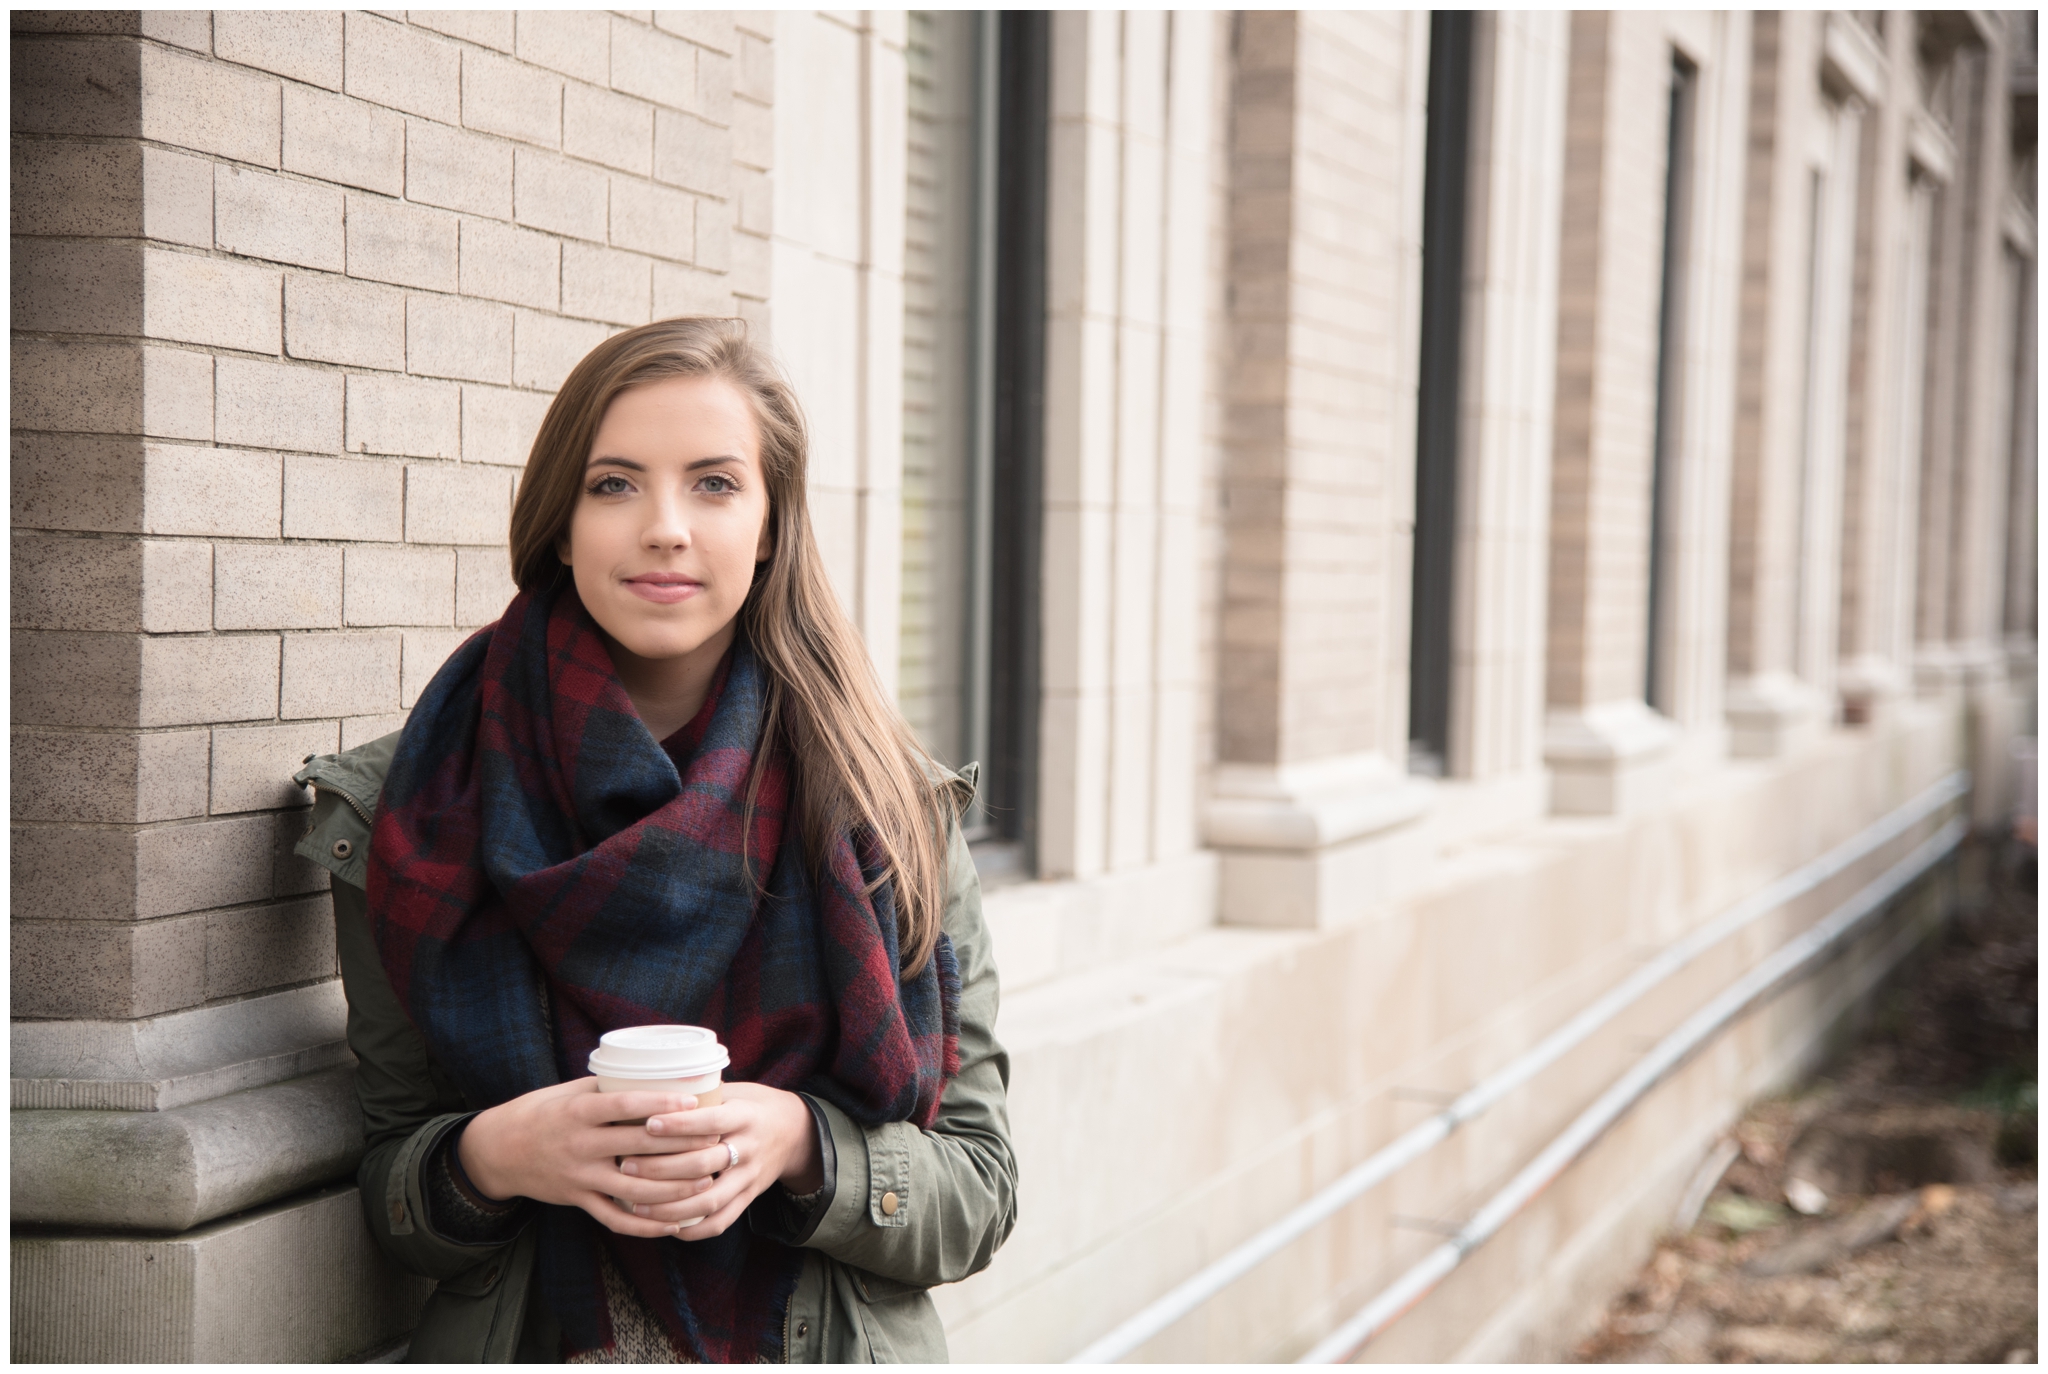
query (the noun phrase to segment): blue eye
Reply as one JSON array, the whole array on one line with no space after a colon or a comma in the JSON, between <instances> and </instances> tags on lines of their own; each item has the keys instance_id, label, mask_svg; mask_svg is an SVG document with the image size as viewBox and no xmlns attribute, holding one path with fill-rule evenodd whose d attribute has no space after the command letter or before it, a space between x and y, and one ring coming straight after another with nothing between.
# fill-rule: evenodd
<instances>
[{"instance_id":1,"label":"blue eye","mask_svg":"<svg viewBox=\"0 0 2048 1374\"><path fill-rule=\"evenodd\" d=\"M732 494L738 491L738 487L731 477L721 473L713 473L703 479L703 485L710 494Z\"/></svg>"},{"instance_id":2,"label":"blue eye","mask_svg":"<svg viewBox=\"0 0 2048 1374\"><path fill-rule=\"evenodd\" d=\"M609 474L598 479L589 486L588 491L595 495L613 495L624 494L630 490L630 485L618 474Z\"/></svg>"}]
</instances>

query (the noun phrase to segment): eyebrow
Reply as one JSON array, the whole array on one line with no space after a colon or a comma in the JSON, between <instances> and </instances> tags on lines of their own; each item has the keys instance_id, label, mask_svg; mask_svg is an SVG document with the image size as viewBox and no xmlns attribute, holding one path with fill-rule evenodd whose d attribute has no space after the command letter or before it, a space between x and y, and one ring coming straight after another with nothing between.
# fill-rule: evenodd
<instances>
[{"instance_id":1,"label":"eyebrow","mask_svg":"<svg viewBox=\"0 0 2048 1374\"><path fill-rule=\"evenodd\" d=\"M643 473L647 470L645 465L637 461L613 455L603 455L591 458L586 466L586 471L600 465L611 465ZM693 471L726 463L744 464L745 460L738 455L716 455L695 460L686 465L686 471Z\"/></svg>"}]
</instances>

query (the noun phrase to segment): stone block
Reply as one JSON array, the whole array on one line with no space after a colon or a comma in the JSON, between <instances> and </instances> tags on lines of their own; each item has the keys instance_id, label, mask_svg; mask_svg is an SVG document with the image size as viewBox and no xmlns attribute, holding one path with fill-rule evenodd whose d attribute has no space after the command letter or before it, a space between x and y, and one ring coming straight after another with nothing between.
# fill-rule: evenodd
<instances>
[{"instance_id":1,"label":"stone block","mask_svg":"<svg viewBox=\"0 0 2048 1374\"><path fill-rule=\"evenodd\" d=\"M547 310L555 310L559 303L560 242L547 235L471 218L463 218L460 231L460 290L462 294Z\"/></svg>"},{"instance_id":2,"label":"stone block","mask_svg":"<svg viewBox=\"0 0 2048 1374\"><path fill-rule=\"evenodd\" d=\"M523 468L541 424L553 399L549 393L464 385L462 402L463 444L462 460L471 462Z\"/></svg>"},{"instance_id":3,"label":"stone block","mask_svg":"<svg viewBox=\"0 0 2048 1374\"><path fill-rule=\"evenodd\" d=\"M616 177L612 182L610 216L611 242L616 246L679 262L692 262L696 256L696 201L688 194L646 182Z\"/></svg>"},{"instance_id":4,"label":"stone block","mask_svg":"<svg viewBox=\"0 0 2048 1374\"><path fill-rule=\"evenodd\" d=\"M56 539L17 535L12 546L12 611L14 628L93 631L173 633L211 628L211 546L196 542L93 539Z\"/></svg>"},{"instance_id":5,"label":"stone block","mask_svg":"<svg viewBox=\"0 0 2048 1374\"><path fill-rule=\"evenodd\" d=\"M458 553L457 582L457 624L466 627L478 627L494 622L517 593L506 552L502 549L460 549Z\"/></svg>"},{"instance_id":6,"label":"stone block","mask_svg":"<svg viewBox=\"0 0 2048 1374\"><path fill-rule=\"evenodd\" d=\"M514 153L514 218L519 224L600 243L606 240L608 175L593 167L547 152L521 147Z\"/></svg>"},{"instance_id":7,"label":"stone block","mask_svg":"<svg viewBox=\"0 0 2048 1374\"><path fill-rule=\"evenodd\" d=\"M278 354L282 341L281 273L274 269L193 254L153 250L143 253L141 290L142 332L151 337L258 353Z\"/></svg>"},{"instance_id":8,"label":"stone block","mask_svg":"<svg viewBox=\"0 0 2048 1374\"><path fill-rule=\"evenodd\" d=\"M405 195L411 201L498 219L509 219L512 213L513 149L508 143L464 130L421 120L408 121L405 150Z\"/></svg>"},{"instance_id":9,"label":"stone block","mask_svg":"<svg viewBox=\"0 0 2048 1374\"><path fill-rule=\"evenodd\" d=\"M10 269L14 328L31 331L114 335L139 333L142 320L142 253L133 244L90 241L15 239Z\"/></svg>"},{"instance_id":10,"label":"stone block","mask_svg":"<svg viewBox=\"0 0 2048 1374\"><path fill-rule=\"evenodd\" d=\"M422 629L405 630L402 672L402 703L408 711L415 705L421 693L452 654L469 638L473 631L468 629Z\"/></svg>"},{"instance_id":11,"label":"stone block","mask_svg":"<svg viewBox=\"0 0 2048 1374\"><path fill-rule=\"evenodd\" d=\"M287 720L378 714L398 708L401 637L395 633L339 633L285 635L279 717Z\"/></svg>"},{"instance_id":12,"label":"stone block","mask_svg":"<svg viewBox=\"0 0 2048 1374\"><path fill-rule=\"evenodd\" d=\"M351 193L347 198L347 269L350 276L451 293L457 289L457 218L441 210Z\"/></svg>"},{"instance_id":13,"label":"stone block","mask_svg":"<svg viewBox=\"0 0 2048 1374\"><path fill-rule=\"evenodd\" d=\"M16 917L10 924L11 971L11 1012L14 1016L127 1019L193 1006L203 1000L205 961L205 918L183 917L142 923L64 920L44 921Z\"/></svg>"},{"instance_id":14,"label":"stone block","mask_svg":"<svg viewBox=\"0 0 2048 1374\"><path fill-rule=\"evenodd\" d=\"M332 977L337 974L332 902L323 895L272 905L209 913L206 944L206 993L208 1001Z\"/></svg>"},{"instance_id":15,"label":"stone block","mask_svg":"<svg viewBox=\"0 0 2048 1374\"><path fill-rule=\"evenodd\" d=\"M17 339L12 342L11 412L15 429L108 434L136 434L202 440L213 438L213 355L164 346L65 342L40 339Z\"/></svg>"},{"instance_id":16,"label":"stone block","mask_svg":"<svg viewBox=\"0 0 2048 1374\"><path fill-rule=\"evenodd\" d=\"M344 194L337 188L222 164L216 166L214 220L217 246L232 253L327 271L341 271L344 264Z\"/></svg>"},{"instance_id":17,"label":"stone block","mask_svg":"<svg viewBox=\"0 0 2048 1374\"><path fill-rule=\"evenodd\" d=\"M514 13L510 11L476 10L405 11L405 19L414 26L428 29L502 52L511 52L514 40Z\"/></svg>"},{"instance_id":18,"label":"stone block","mask_svg":"<svg viewBox=\"0 0 2048 1374\"><path fill-rule=\"evenodd\" d=\"M217 359L215 370L215 438L222 444L331 454L339 449L342 437L343 381L341 374L314 367L224 356Z\"/></svg>"},{"instance_id":19,"label":"stone block","mask_svg":"<svg viewBox=\"0 0 2048 1374\"><path fill-rule=\"evenodd\" d=\"M465 127L552 149L560 147L562 128L562 80L556 74L495 54L470 51L463 55L462 122Z\"/></svg>"},{"instance_id":20,"label":"stone block","mask_svg":"<svg viewBox=\"0 0 2048 1374\"><path fill-rule=\"evenodd\" d=\"M512 311L507 306L457 297L418 295L408 297L406 314L407 370L415 375L505 384L511 379Z\"/></svg>"},{"instance_id":21,"label":"stone block","mask_svg":"<svg viewBox=\"0 0 2048 1374\"><path fill-rule=\"evenodd\" d=\"M395 463L292 455L285 458L283 474L283 533L286 538L397 542L403 535L403 467Z\"/></svg>"},{"instance_id":22,"label":"stone block","mask_svg":"<svg viewBox=\"0 0 2048 1374\"><path fill-rule=\"evenodd\" d=\"M97 727L161 727L274 717L276 707L277 643L274 636L166 637L60 632L18 631L11 636L15 723Z\"/></svg>"},{"instance_id":23,"label":"stone block","mask_svg":"<svg viewBox=\"0 0 2048 1374\"><path fill-rule=\"evenodd\" d=\"M140 95L140 135L148 141L267 167L280 165L281 84L277 79L218 62L144 45L137 54Z\"/></svg>"},{"instance_id":24,"label":"stone block","mask_svg":"<svg viewBox=\"0 0 2048 1374\"><path fill-rule=\"evenodd\" d=\"M733 206L712 201L697 200L696 205L696 222L693 260L697 266L711 271L728 272L734 269Z\"/></svg>"},{"instance_id":25,"label":"stone block","mask_svg":"<svg viewBox=\"0 0 2048 1374\"><path fill-rule=\"evenodd\" d=\"M132 824L197 816L205 812L206 731L92 733L17 731L12 736L12 815L15 820L103 824Z\"/></svg>"},{"instance_id":26,"label":"stone block","mask_svg":"<svg viewBox=\"0 0 2048 1374\"><path fill-rule=\"evenodd\" d=\"M719 53L730 54L736 50L738 39L732 12L712 10L658 10L653 13L653 23L657 28Z\"/></svg>"},{"instance_id":27,"label":"stone block","mask_svg":"<svg viewBox=\"0 0 2048 1374\"><path fill-rule=\"evenodd\" d=\"M85 1226L100 1229L175 1232L345 1176L363 1151L361 1114L353 1099L352 1069L337 1068L191 1105L155 1112L34 1111L14 1114L12 1176L22 1195L12 1204L15 1224Z\"/></svg>"},{"instance_id":28,"label":"stone block","mask_svg":"<svg viewBox=\"0 0 2048 1374\"><path fill-rule=\"evenodd\" d=\"M276 710L278 670L278 637L258 634L193 638L148 638L140 645L140 725L151 727L274 718Z\"/></svg>"},{"instance_id":29,"label":"stone block","mask_svg":"<svg viewBox=\"0 0 2048 1374\"><path fill-rule=\"evenodd\" d=\"M98 137L136 137L140 131L140 45L87 39L44 41L16 46L24 60L10 83L12 127L15 132Z\"/></svg>"},{"instance_id":30,"label":"stone block","mask_svg":"<svg viewBox=\"0 0 2048 1374\"><path fill-rule=\"evenodd\" d=\"M725 274L713 273L686 266L656 262L653 273L653 318L666 319L689 315L709 315L727 317L734 315L733 280Z\"/></svg>"},{"instance_id":31,"label":"stone block","mask_svg":"<svg viewBox=\"0 0 2048 1374\"><path fill-rule=\"evenodd\" d=\"M290 780L307 755L331 752L337 748L338 728L333 721L311 721L217 729L211 731L210 813L218 815L303 805L307 794Z\"/></svg>"},{"instance_id":32,"label":"stone block","mask_svg":"<svg viewBox=\"0 0 2048 1374\"><path fill-rule=\"evenodd\" d=\"M693 106L699 49L681 38L616 17L612 18L611 86L616 90L674 108L688 108Z\"/></svg>"},{"instance_id":33,"label":"stone block","mask_svg":"<svg viewBox=\"0 0 2048 1374\"><path fill-rule=\"evenodd\" d=\"M562 116L562 148L565 153L643 177L652 171L655 108L640 99L573 83L565 91Z\"/></svg>"},{"instance_id":34,"label":"stone block","mask_svg":"<svg viewBox=\"0 0 2048 1374\"><path fill-rule=\"evenodd\" d=\"M772 42L756 35L745 35L740 39L737 66L731 88L733 93L765 105L772 105L774 98L774 65ZM700 66L700 85L707 75Z\"/></svg>"},{"instance_id":35,"label":"stone block","mask_svg":"<svg viewBox=\"0 0 2048 1374\"><path fill-rule=\"evenodd\" d=\"M345 67L344 92L388 107L448 124L460 122L460 49L415 28L364 13L348 13L344 21Z\"/></svg>"},{"instance_id":36,"label":"stone block","mask_svg":"<svg viewBox=\"0 0 2048 1374\"><path fill-rule=\"evenodd\" d=\"M10 1035L12 1110L163 1111L294 1078L348 1063L345 1035L346 1002L340 981L331 979L305 987L133 1021L15 1022Z\"/></svg>"},{"instance_id":37,"label":"stone block","mask_svg":"<svg viewBox=\"0 0 2048 1374\"><path fill-rule=\"evenodd\" d=\"M209 908L270 899L275 885L275 818L262 814L226 819L181 821L138 828L80 827L69 825L18 825L15 830L10 892L18 919L97 923L145 921Z\"/></svg>"},{"instance_id":38,"label":"stone block","mask_svg":"<svg viewBox=\"0 0 2048 1374\"><path fill-rule=\"evenodd\" d=\"M346 577L346 623L351 627L407 625L450 625L453 621L456 567L454 550L400 545L384 547L357 547L347 550Z\"/></svg>"},{"instance_id":39,"label":"stone block","mask_svg":"<svg viewBox=\"0 0 2048 1374\"><path fill-rule=\"evenodd\" d=\"M342 719L340 723L342 734L341 747L344 751L378 739L403 729L410 712L401 711Z\"/></svg>"},{"instance_id":40,"label":"stone block","mask_svg":"<svg viewBox=\"0 0 2048 1374\"><path fill-rule=\"evenodd\" d=\"M277 537L282 457L270 453L153 443L143 448L144 530L152 534L271 538Z\"/></svg>"},{"instance_id":41,"label":"stone block","mask_svg":"<svg viewBox=\"0 0 2048 1374\"><path fill-rule=\"evenodd\" d=\"M211 52L214 15L209 11L147 10L136 12L135 31L144 37L186 48L201 54Z\"/></svg>"},{"instance_id":42,"label":"stone block","mask_svg":"<svg viewBox=\"0 0 2048 1374\"><path fill-rule=\"evenodd\" d=\"M602 86L608 83L610 67L610 17L602 11L527 11L517 14L516 52L519 58L580 81Z\"/></svg>"},{"instance_id":43,"label":"stone block","mask_svg":"<svg viewBox=\"0 0 2048 1374\"><path fill-rule=\"evenodd\" d=\"M651 317L651 262L647 258L619 251L570 243L563 246L561 310L563 314L624 325L645 324Z\"/></svg>"},{"instance_id":44,"label":"stone block","mask_svg":"<svg viewBox=\"0 0 2048 1374\"><path fill-rule=\"evenodd\" d=\"M396 196L402 193L405 182L405 117L355 99L289 86L284 91L282 159L283 169L332 182Z\"/></svg>"},{"instance_id":45,"label":"stone block","mask_svg":"<svg viewBox=\"0 0 2048 1374\"><path fill-rule=\"evenodd\" d=\"M737 193L733 203L733 223L736 228L765 238L773 232L773 177L767 172L742 168L735 170ZM707 205L703 209L706 214L717 213L719 207Z\"/></svg>"},{"instance_id":46,"label":"stone block","mask_svg":"<svg viewBox=\"0 0 2048 1374\"><path fill-rule=\"evenodd\" d=\"M773 167L774 140L772 110L767 106L746 100L735 101L733 122L731 126L733 137L733 160L740 164L763 170Z\"/></svg>"},{"instance_id":47,"label":"stone block","mask_svg":"<svg viewBox=\"0 0 2048 1374\"><path fill-rule=\"evenodd\" d=\"M214 562L214 627L222 630L338 628L342 622L342 549L334 546L223 543L216 548Z\"/></svg>"},{"instance_id":48,"label":"stone block","mask_svg":"<svg viewBox=\"0 0 2048 1374\"><path fill-rule=\"evenodd\" d=\"M142 237L200 247L212 246L212 165L205 160L131 143L82 143L65 140L38 140L17 145L11 167L11 214L15 233L28 235Z\"/></svg>"},{"instance_id":49,"label":"stone block","mask_svg":"<svg viewBox=\"0 0 2048 1374\"><path fill-rule=\"evenodd\" d=\"M729 195L736 151L735 130L713 125L696 116L669 110L658 110L655 115L653 173L657 180L701 194L721 198Z\"/></svg>"},{"instance_id":50,"label":"stone block","mask_svg":"<svg viewBox=\"0 0 2048 1374\"><path fill-rule=\"evenodd\" d=\"M418 544L503 545L509 531L511 475L494 467L448 464L415 464L408 466L406 498L406 541Z\"/></svg>"},{"instance_id":51,"label":"stone block","mask_svg":"<svg viewBox=\"0 0 2048 1374\"><path fill-rule=\"evenodd\" d=\"M514 332L514 385L549 391L557 389L573 368L587 353L612 332L602 325L521 311L516 317Z\"/></svg>"},{"instance_id":52,"label":"stone block","mask_svg":"<svg viewBox=\"0 0 2048 1374\"><path fill-rule=\"evenodd\" d=\"M402 371L405 365L405 295L393 287L337 276L290 273L284 280L284 351L292 358L379 370Z\"/></svg>"},{"instance_id":53,"label":"stone block","mask_svg":"<svg viewBox=\"0 0 2048 1374\"><path fill-rule=\"evenodd\" d=\"M736 86L741 70L738 58L701 50L698 55L694 98L689 108L714 123L730 126ZM753 60L751 74L756 84L756 92L750 92L750 98L766 101L772 98L759 95L757 90L763 85L772 90L772 61L764 44L757 59ZM749 50L743 39L743 54Z\"/></svg>"},{"instance_id":54,"label":"stone block","mask_svg":"<svg viewBox=\"0 0 2048 1374\"><path fill-rule=\"evenodd\" d=\"M384 453L408 456L456 458L460 447L460 391L454 384L406 377L357 374L347 378L347 450L352 453Z\"/></svg>"},{"instance_id":55,"label":"stone block","mask_svg":"<svg viewBox=\"0 0 2048 1374\"><path fill-rule=\"evenodd\" d=\"M217 57L332 91L340 90L343 76L343 25L340 13L326 11L230 10L213 14L212 50ZM290 87L286 90L286 140L289 147Z\"/></svg>"},{"instance_id":56,"label":"stone block","mask_svg":"<svg viewBox=\"0 0 2048 1374\"><path fill-rule=\"evenodd\" d=\"M16 1298L11 1352L15 1361L202 1362L321 1362L362 1359L389 1346L412 1328L433 1284L402 1273L382 1254L364 1223L357 1189L348 1185L169 1239L22 1236L12 1243ZM251 1319L252 1313L292 1312L290 1323Z\"/></svg>"}]
</instances>

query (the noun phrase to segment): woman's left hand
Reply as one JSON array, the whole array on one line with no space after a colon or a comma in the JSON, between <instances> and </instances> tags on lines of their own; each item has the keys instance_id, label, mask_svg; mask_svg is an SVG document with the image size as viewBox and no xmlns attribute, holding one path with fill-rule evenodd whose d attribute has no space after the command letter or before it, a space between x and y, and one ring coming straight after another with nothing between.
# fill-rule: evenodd
<instances>
[{"instance_id":1,"label":"woman's left hand","mask_svg":"<svg viewBox=\"0 0 2048 1374\"><path fill-rule=\"evenodd\" d=\"M656 1180L701 1180L696 1193L676 1203L635 1205L634 1214L673 1224L680 1240L702 1239L721 1234L736 1221L755 1197L779 1181L798 1194L813 1192L824 1183L809 1106L795 1093L754 1083L727 1082L719 1105L648 1118L648 1134L703 1139L704 1145L678 1153L627 1157L618 1167L626 1174ZM728 1143L739 1155L735 1165Z\"/></svg>"}]
</instances>

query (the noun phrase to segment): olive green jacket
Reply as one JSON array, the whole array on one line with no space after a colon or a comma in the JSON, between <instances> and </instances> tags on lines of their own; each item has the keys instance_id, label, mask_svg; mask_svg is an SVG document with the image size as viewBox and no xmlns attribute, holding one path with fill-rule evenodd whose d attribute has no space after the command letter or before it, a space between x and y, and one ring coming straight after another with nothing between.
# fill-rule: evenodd
<instances>
[{"instance_id":1,"label":"olive green jacket","mask_svg":"<svg viewBox=\"0 0 2048 1374\"><path fill-rule=\"evenodd\" d=\"M792 1362L940 1362L947 1358L943 1330L926 1289L981 1271L1015 1225L1015 1167L1005 1107L1009 1057L993 1037L999 988L971 858L956 826L950 837L949 888L942 926L953 942L961 975L959 1073L944 1090L938 1119L929 1131L903 1121L865 1128L831 1105L810 1097L831 1175L829 1194L806 1217L773 1185L742 1221L807 1251L805 1263L785 1319L785 1351ZM369 1225L383 1249L401 1268L439 1281L411 1340L412 1361L500 1361L554 1358L553 1318L532 1302L536 1230L530 1223L510 1242L473 1246L437 1234L428 1222L423 1167L446 1134L475 1111L436 1064L395 996L373 943L364 890L371 821L398 736L394 734L339 754L310 757L295 780L316 790L311 823L296 852L331 870L339 957L348 1003L347 1039L355 1057L367 1147L357 1175Z\"/></svg>"}]
</instances>

